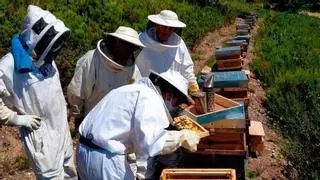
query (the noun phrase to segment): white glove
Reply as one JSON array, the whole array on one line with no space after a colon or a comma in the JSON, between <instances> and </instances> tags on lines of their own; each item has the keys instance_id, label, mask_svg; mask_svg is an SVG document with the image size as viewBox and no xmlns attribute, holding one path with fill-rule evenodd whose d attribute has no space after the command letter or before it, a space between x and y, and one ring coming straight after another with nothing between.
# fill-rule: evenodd
<instances>
[{"instance_id":1,"label":"white glove","mask_svg":"<svg viewBox=\"0 0 320 180\"><path fill-rule=\"evenodd\" d=\"M171 153L175 151L181 146L193 152L197 150L197 146L199 142L200 138L198 134L195 132L191 130L183 129L185 130L177 131L168 131L168 134L167 139L164 145L163 150L159 153L162 154L167 154Z\"/></svg>"},{"instance_id":2,"label":"white glove","mask_svg":"<svg viewBox=\"0 0 320 180\"><path fill-rule=\"evenodd\" d=\"M183 137L184 139L182 144L182 148L183 147L191 151L192 152L198 151L197 150L197 145L199 144L200 138L198 134L195 131L184 129L181 132L183 133Z\"/></svg>"},{"instance_id":3,"label":"white glove","mask_svg":"<svg viewBox=\"0 0 320 180\"><path fill-rule=\"evenodd\" d=\"M33 115L17 115L12 118L13 119L8 120L8 124L19 126L23 126L28 128L30 130L35 130L39 129L39 128L41 124L41 118L37 116Z\"/></svg>"}]
</instances>

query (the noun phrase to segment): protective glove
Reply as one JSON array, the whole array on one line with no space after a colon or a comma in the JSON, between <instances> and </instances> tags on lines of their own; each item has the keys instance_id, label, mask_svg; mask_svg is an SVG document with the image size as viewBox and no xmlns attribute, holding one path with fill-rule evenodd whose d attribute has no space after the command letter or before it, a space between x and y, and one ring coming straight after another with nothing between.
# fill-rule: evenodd
<instances>
[{"instance_id":1,"label":"protective glove","mask_svg":"<svg viewBox=\"0 0 320 180\"><path fill-rule=\"evenodd\" d=\"M197 146L199 143L200 139L199 135L195 132L191 130L185 129L181 130L181 131L183 134L182 139L183 137L182 146L183 147L186 149L191 150L189 151L193 152L197 151Z\"/></svg>"},{"instance_id":2,"label":"protective glove","mask_svg":"<svg viewBox=\"0 0 320 180\"><path fill-rule=\"evenodd\" d=\"M190 130L184 129L185 130L177 131L168 131L167 139L161 152L159 153L162 154L168 154L173 152L177 150L181 146L193 152L197 150L197 146L199 142L200 138L198 134L195 132Z\"/></svg>"},{"instance_id":3,"label":"protective glove","mask_svg":"<svg viewBox=\"0 0 320 180\"><path fill-rule=\"evenodd\" d=\"M39 129L39 128L41 124L41 118L37 116L33 115L15 115L12 119L8 120L8 124L14 125L17 126L22 126L26 127L30 130L35 130Z\"/></svg>"},{"instance_id":4,"label":"protective glove","mask_svg":"<svg viewBox=\"0 0 320 180\"><path fill-rule=\"evenodd\" d=\"M189 87L188 88L189 94L195 93L199 91L199 87L197 83L198 82L189 82Z\"/></svg>"}]
</instances>

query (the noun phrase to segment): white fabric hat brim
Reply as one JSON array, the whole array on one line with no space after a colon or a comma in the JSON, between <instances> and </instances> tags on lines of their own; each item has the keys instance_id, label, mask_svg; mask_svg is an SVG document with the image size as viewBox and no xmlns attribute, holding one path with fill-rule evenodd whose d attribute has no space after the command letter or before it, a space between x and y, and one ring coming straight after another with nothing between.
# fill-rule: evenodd
<instances>
[{"instance_id":1,"label":"white fabric hat brim","mask_svg":"<svg viewBox=\"0 0 320 180\"><path fill-rule=\"evenodd\" d=\"M118 38L122 40L133 44L140 47L145 47L139 39L134 37L122 34L114 33L106 33L104 34L108 35Z\"/></svg>"},{"instance_id":2,"label":"white fabric hat brim","mask_svg":"<svg viewBox=\"0 0 320 180\"><path fill-rule=\"evenodd\" d=\"M178 20L166 20L162 18L158 15L150 15L149 14L148 19L154 23L159 24L165 26L178 28L182 28L187 27L185 26L187 25L182 22Z\"/></svg>"},{"instance_id":3,"label":"white fabric hat brim","mask_svg":"<svg viewBox=\"0 0 320 180\"><path fill-rule=\"evenodd\" d=\"M163 76L160 74L152 70L150 70L150 74L154 74L159 77L166 81L180 91L187 99L190 103L194 104L194 102L192 98L183 90L181 89L179 85L176 84L176 83L164 76Z\"/></svg>"}]
</instances>

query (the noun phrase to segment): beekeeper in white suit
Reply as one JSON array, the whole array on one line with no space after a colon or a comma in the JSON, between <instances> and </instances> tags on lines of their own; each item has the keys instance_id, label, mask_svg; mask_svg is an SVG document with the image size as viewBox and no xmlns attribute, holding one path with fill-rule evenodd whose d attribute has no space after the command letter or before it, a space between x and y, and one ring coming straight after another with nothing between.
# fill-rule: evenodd
<instances>
[{"instance_id":1,"label":"beekeeper in white suit","mask_svg":"<svg viewBox=\"0 0 320 180\"><path fill-rule=\"evenodd\" d=\"M139 78L141 77L140 73L135 63L136 56L144 45L139 41L138 34L134 29L127 27L121 26L113 33L105 33L105 37L97 43L96 49L91 50L79 59L77 63L74 75L68 87L67 93L70 106L71 118L82 119L108 92L115 88L135 82Z\"/></svg>"},{"instance_id":2,"label":"beekeeper in white suit","mask_svg":"<svg viewBox=\"0 0 320 180\"><path fill-rule=\"evenodd\" d=\"M73 160L73 154L72 143L67 120L67 109L60 82L59 75L54 60L61 48L62 44L69 35L70 31L63 23L48 11L42 10L40 7L29 5L22 32L14 36L11 40L12 47L11 52L4 56L0 61L0 120L5 124L19 126L22 140L26 151L37 179L77 179L77 175Z\"/></svg>"},{"instance_id":3,"label":"beekeeper in white suit","mask_svg":"<svg viewBox=\"0 0 320 180\"><path fill-rule=\"evenodd\" d=\"M147 77L149 74L149 70L153 70L160 73L170 70L174 70L180 73L183 77L187 79L189 84L189 92L192 93L196 92L199 90L194 73L194 65L184 41L176 32L181 32L181 28L187 27L184 23L179 20L177 15L175 12L168 10L162 10L159 14L149 15L148 18L149 19L148 26L145 32L141 33L139 36L142 43L146 46L141 52L137 58L137 64L143 77Z\"/></svg>"},{"instance_id":4,"label":"beekeeper in white suit","mask_svg":"<svg viewBox=\"0 0 320 180\"><path fill-rule=\"evenodd\" d=\"M79 131L81 135L78 146L77 155L77 162L78 172L81 179L99 179L126 180L135 179L133 174L126 159L126 153L142 152L150 156L154 156L158 154L165 154L173 152L181 146L195 152L199 141L199 136L195 132L190 130L174 131L165 130L169 125L172 120L166 107L173 109L181 103L185 103L192 100L187 94L187 90L181 84L186 80L178 73L169 71L159 75L159 74L152 72L150 78L141 78L138 83L129 85L123 86L112 91L103 98L89 113L79 127ZM154 85L159 86L157 90Z\"/></svg>"}]
</instances>

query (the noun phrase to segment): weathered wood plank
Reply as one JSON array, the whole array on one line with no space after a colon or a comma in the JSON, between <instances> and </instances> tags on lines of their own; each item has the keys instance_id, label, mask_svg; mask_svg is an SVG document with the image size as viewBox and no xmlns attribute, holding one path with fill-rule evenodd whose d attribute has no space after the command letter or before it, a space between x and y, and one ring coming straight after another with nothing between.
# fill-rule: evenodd
<instances>
[{"instance_id":1,"label":"weathered wood plank","mask_svg":"<svg viewBox=\"0 0 320 180\"><path fill-rule=\"evenodd\" d=\"M241 54L241 47L239 46L232 46L230 47L223 47L216 50L215 53L216 60L231 59L233 59L240 58Z\"/></svg>"},{"instance_id":2,"label":"weathered wood plank","mask_svg":"<svg viewBox=\"0 0 320 180\"><path fill-rule=\"evenodd\" d=\"M218 70L238 70L242 69L243 63L242 64L242 59L238 58L239 59L232 59L220 60L216 60L217 71Z\"/></svg>"},{"instance_id":3,"label":"weathered wood plank","mask_svg":"<svg viewBox=\"0 0 320 180\"><path fill-rule=\"evenodd\" d=\"M265 134L263 126L261 122L257 121L251 121L251 124L249 128L249 135L252 136L265 136Z\"/></svg>"}]
</instances>

